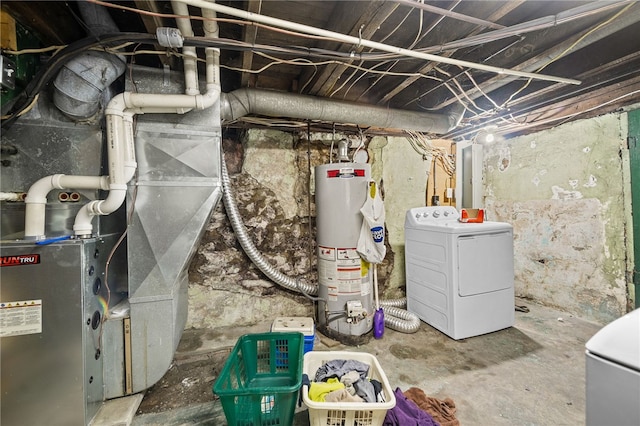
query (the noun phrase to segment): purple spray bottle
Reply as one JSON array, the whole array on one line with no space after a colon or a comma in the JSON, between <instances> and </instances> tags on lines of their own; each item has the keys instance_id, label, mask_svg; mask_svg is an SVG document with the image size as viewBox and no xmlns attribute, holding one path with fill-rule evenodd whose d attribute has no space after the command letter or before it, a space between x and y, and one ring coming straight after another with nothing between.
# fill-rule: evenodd
<instances>
[{"instance_id":1,"label":"purple spray bottle","mask_svg":"<svg viewBox=\"0 0 640 426\"><path fill-rule=\"evenodd\" d=\"M379 304L378 292L377 269L377 264L373 264L373 276L376 306L376 310L374 314L373 321L373 328L374 338L379 339L383 337L384 331L384 313L382 309Z\"/></svg>"}]
</instances>

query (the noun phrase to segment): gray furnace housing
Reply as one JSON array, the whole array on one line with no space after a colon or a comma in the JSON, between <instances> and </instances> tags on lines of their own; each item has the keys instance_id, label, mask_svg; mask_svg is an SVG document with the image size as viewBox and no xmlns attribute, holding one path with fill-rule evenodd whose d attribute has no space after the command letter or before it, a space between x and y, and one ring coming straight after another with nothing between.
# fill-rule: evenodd
<instances>
[{"instance_id":1,"label":"gray furnace housing","mask_svg":"<svg viewBox=\"0 0 640 426\"><path fill-rule=\"evenodd\" d=\"M114 214L93 218L93 237L86 239L71 239L41 246L24 239L24 203L2 201L2 225L0 237L0 256L6 259L21 255L39 254L39 263L2 267L0 298L3 325L18 321L16 334L2 336L0 344L2 400L0 423L4 426L38 424L60 425L88 424L104 400L143 391L157 382L169 368L187 320L188 267L211 214L222 195L220 175L221 137L219 102L212 108L183 114L150 114L137 116L135 144L138 165L137 176L128 184L127 204ZM36 180L52 174L97 176L106 174L103 129L97 124L76 124L64 117L43 93L37 107L2 134L2 143L17 148L9 167L2 167L1 192L26 192ZM58 195L65 190L49 192L46 208L46 239L71 235L76 213L86 202L106 197L102 191L81 189L77 203ZM138 92L147 93L183 93L181 74L168 76L159 70L133 67ZM21 320L8 313L7 303L40 301L40 315L34 303L30 314ZM39 322L40 326L30 327L28 321ZM127 230L120 246L115 244Z\"/></svg>"}]
</instances>

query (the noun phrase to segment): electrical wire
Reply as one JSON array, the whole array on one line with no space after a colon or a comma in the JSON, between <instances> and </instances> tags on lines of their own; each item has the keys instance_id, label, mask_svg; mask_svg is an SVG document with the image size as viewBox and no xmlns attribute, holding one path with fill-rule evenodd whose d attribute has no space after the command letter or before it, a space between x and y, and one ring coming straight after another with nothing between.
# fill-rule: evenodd
<instances>
[{"instance_id":1,"label":"electrical wire","mask_svg":"<svg viewBox=\"0 0 640 426\"><path fill-rule=\"evenodd\" d=\"M414 39L413 42L409 45L408 49L413 49L422 38L421 36L422 32L422 28L424 16L424 12L422 9L418 9L419 11L419 19L418 30ZM363 96L367 94L374 87L380 82L383 76L382 75L377 78L358 96L357 100L361 100ZM398 64L398 60L394 60L391 64L386 71L390 72L392 68ZM401 24L396 27L393 32L395 32L399 28ZM423 3L423 0L420 0L419 3Z\"/></svg>"},{"instance_id":2,"label":"electrical wire","mask_svg":"<svg viewBox=\"0 0 640 426\"><path fill-rule=\"evenodd\" d=\"M523 128L547 124L562 121L556 125L564 124L568 121L573 119L578 116L598 109L610 104L621 100L630 96L633 96L640 93L640 89L623 94L617 97L584 110L559 117L555 117L544 120L536 121L531 121L524 123L519 123L519 125L515 125L511 128L505 127L500 129L503 133L507 130L518 130L519 128Z\"/></svg>"},{"instance_id":3,"label":"electrical wire","mask_svg":"<svg viewBox=\"0 0 640 426\"><path fill-rule=\"evenodd\" d=\"M54 45L49 47L41 48L31 48L16 50L7 49L3 49L3 53L12 55L17 56L25 54L33 54L44 53L53 51L54 55L61 50L67 46L65 45Z\"/></svg>"},{"instance_id":4,"label":"electrical wire","mask_svg":"<svg viewBox=\"0 0 640 426\"><path fill-rule=\"evenodd\" d=\"M631 2L626 6L608 19L591 28L590 30L586 32L563 51L553 58L548 62L537 69L536 72L540 72L545 68L568 54L571 50L583 40L590 35L605 26L609 24L626 12L630 8L634 5L635 2ZM502 108L506 108L513 99L530 85L533 80L530 78L522 87L515 92L502 104Z\"/></svg>"},{"instance_id":5,"label":"electrical wire","mask_svg":"<svg viewBox=\"0 0 640 426\"><path fill-rule=\"evenodd\" d=\"M182 15L153 12L137 8L130 7L122 5L110 3L98 0L86 0L88 2L103 6L127 11L142 15L163 18L170 18L177 19L186 18L191 20L204 21L210 21L230 23L242 26L253 26L288 35L291 35L303 38L330 41L339 41L332 38L307 34L279 28L256 22L235 19L215 17L205 17L194 15L190 15L186 16Z\"/></svg>"},{"instance_id":6,"label":"electrical wire","mask_svg":"<svg viewBox=\"0 0 640 426\"><path fill-rule=\"evenodd\" d=\"M427 136L419 132L411 131L404 131L408 135L407 139L414 150L423 157L423 161L431 158L434 163L439 162L444 171L451 177L455 174L455 163L446 149L433 146Z\"/></svg>"},{"instance_id":7,"label":"electrical wire","mask_svg":"<svg viewBox=\"0 0 640 426\"><path fill-rule=\"evenodd\" d=\"M411 8L405 15L398 25L397 25L384 37L379 41L383 43L390 37L401 27L411 14L413 10ZM344 87L348 82L357 72L355 69L345 80L345 82L337 89L332 93L328 96L331 97ZM351 88L362 78L367 74L361 73L359 77L353 82L345 92L343 96L343 100L345 98ZM381 66L386 62L380 62L382 63L376 64L376 67ZM362 62L359 64L362 65Z\"/></svg>"}]
</instances>

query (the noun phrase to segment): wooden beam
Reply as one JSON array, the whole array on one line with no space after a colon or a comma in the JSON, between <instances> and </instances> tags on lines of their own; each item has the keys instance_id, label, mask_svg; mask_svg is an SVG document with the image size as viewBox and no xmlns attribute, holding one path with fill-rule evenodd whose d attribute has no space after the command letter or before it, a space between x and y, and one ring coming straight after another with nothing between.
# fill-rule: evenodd
<instances>
[{"instance_id":1,"label":"wooden beam","mask_svg":"<svg viewBox=\"0 0 640 426\"><path fill-rule=\"evenodd\" d=\"M577 76L584 84L578 87L556 84L525 94L510 104L510 110L476 122L472 120L464 127L450 133L446 137L453 138L466 137L473 134L486 125L502 123L503 119L517 120L519 124L509 125L500 125L500 134L530 133L534 129L550 128L563 122L560 118L577 112L575 117L565 118L566 122L611 112L619 107L640 101L640 93L633 93L640 89L640 79L635 71L640 67L640 52L635 52L587 71ZM608 82L603 81L603 76L607 76Z\"/></svg>"},{"instance_id":2,"label":"wooden beam","mask_svg":"<svg viewBox=\"0 0 640 426\"><path fill-rule=\"evenodd\" d=\"M244 31L243 41L252 44L256 41L257 35L258 27L254 25L246 25ZM242 54L242 69L252 69L253 59L253 51L244 51ZM260 14L262 1L260 0L249 0L248 2L247 11ZM241 78L241 87L249 87L255 80L250 73L242 73Z\"/></svg>"},{"instance_id":3,"label":"wooden beam","mask_svg":"<svg viewBox=\"0 0 640 426\"><path fill-rule=\"evenodd\" d=\"M144 14L139 14L140 17L147 31L152 34L155 34L157 28L163 26L163 18L156 16L151 16ZM156 1L152 0L135 0L136 8L149 11L155 13L161 13Z\"/></svg>"},{"instance_id":4,"label":"wooden beam","mask_svg":"<svg viewBox=\"0 0 640 426\"><path fill-rule=\"evenodd\" d=\"M156 34L156 29L159 27L165 26L163 18L156 16L151 16L144 14L139 14L140 17L148 33L152 34ZM158 2L154 0L136 0L134 1L136 8L149 11L155 13L162 13L158 6ZM160 62L164 65L171 65L172 60L165 55L158 55ZM155 47L160 50L164 49L155 43Z\"/></svg>"},{"instance_id":5,"label":"wooden beam","mask_svg":"<svg viewBox=\"0 0 640 426\"><path fill-rule=\"evenodd\" d=\"M519 125L514 125L512 130L503 132L499 129L500 133L505 135L529 133L554 127L567 122L598 116L612 112L624 106L636 103L640 100L640 76L621 83L586 93L582 95L514 117L523 119Z\"/></svg>"},{"instance_id":6,"label":"wooden beam","mask_svg":"<svg viewBox=\"0 0 640 426\"><path fill-rule=\"evenodd\" d=\"M378 29L382 22L389 17L398 6L397 4L377 0L368 2L336 2L335 11L329 15L331 20L327 25L328 30L357 37L360 36L365 39L369 39ZM312 85L307 93L319 96L326 96L333 88L335 84L347 67L343 65L334 64L323 67L322 71L315 77ZM318 43L317 47L337 50L345 52L352 50L359 53L363 48L342 43L322 41ZM303 72L301 81L306 81L311 78L311 71Z\"/></svg>"},{"instance_id":7,"label":"wooden beam","mask_svg":"<svg viewBox=\"0 0 640 426\"><path fill-rule=\"evenodd\" d=\"M383 97L380 99L380 103L385 104L411 85L421 77L410 77L404 80L401 84L397 85L392 89ZM497 21L509 13L522 4L524 0L514 1L504 2L501 8L488 17L488 21ZM430 63L416 71L421 74L427 74L438 64ZM485 29L482 27L478 27L467 36L472 36L478 34ZM447 57L451 57L455 52L455 50L441 54L440 56Z\"/></svg>"},{"instance_id":8,"label":"wooden beam","mask_svg":"<svg viewBox=\"0 0 640 426\"><path fill-rule=\"evenodd\" d=\"M42 1L3 1L1 4L2 8L18 22L25 27L34 31L44 46L55 45L62 45L70 43L81 38L85 37L85 31L81 28L71 12L66 2Z\"/></svg>"}]
</instances>

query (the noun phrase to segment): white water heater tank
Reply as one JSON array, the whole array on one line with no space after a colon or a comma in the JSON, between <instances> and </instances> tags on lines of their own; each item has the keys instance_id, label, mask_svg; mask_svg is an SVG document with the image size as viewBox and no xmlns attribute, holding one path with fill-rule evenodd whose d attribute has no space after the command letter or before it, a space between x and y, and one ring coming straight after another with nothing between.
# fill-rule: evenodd
<instances>
[{"instance_id":1,"label":"white water heater tank","mask_svg":"<svg viewBox=\"0 0 640 426\"><path fill-rule=\"evenodd\" d=\"M315 195L316 207L318 271L318 295L321 300L318 305L318 324L343 335L360 336L372 330L373 308L372 283L368 263L362 260L356 250L363 219L360 210L365 202L370 176L370 165L359 163L332 163L315 167Z\"/></svg>"}]
</instances>

